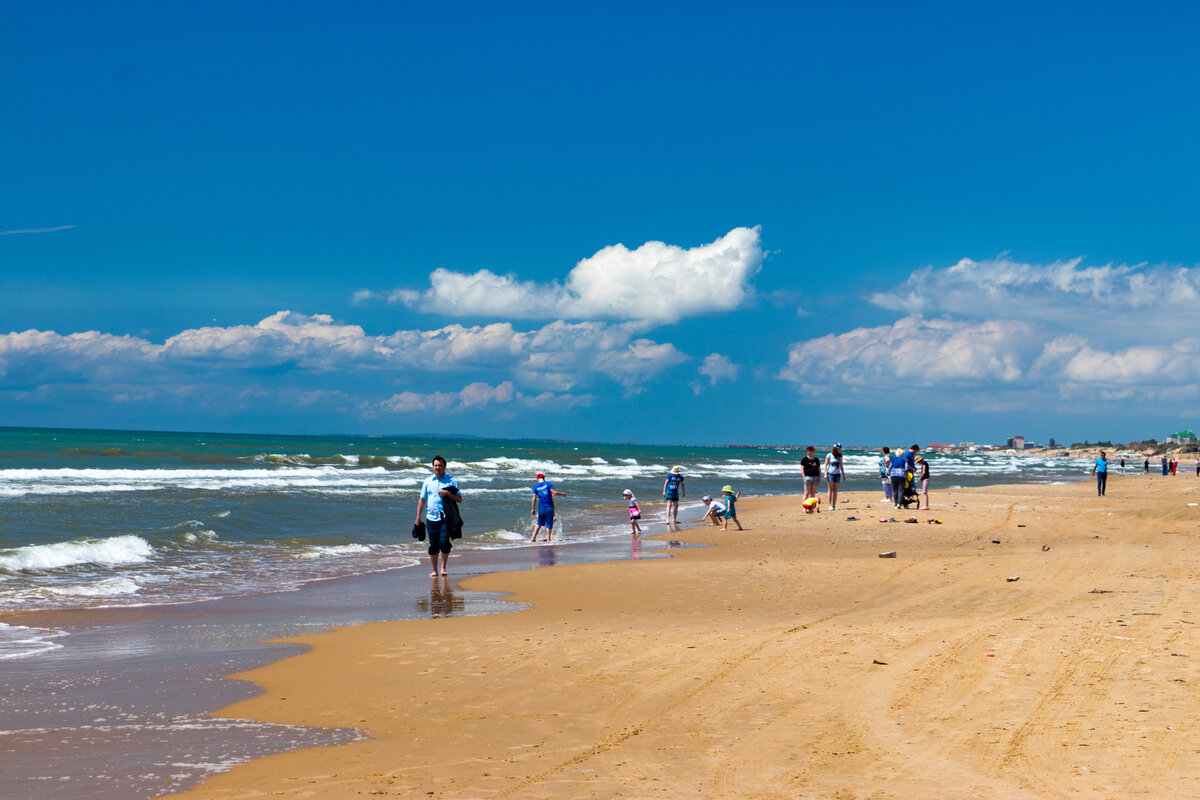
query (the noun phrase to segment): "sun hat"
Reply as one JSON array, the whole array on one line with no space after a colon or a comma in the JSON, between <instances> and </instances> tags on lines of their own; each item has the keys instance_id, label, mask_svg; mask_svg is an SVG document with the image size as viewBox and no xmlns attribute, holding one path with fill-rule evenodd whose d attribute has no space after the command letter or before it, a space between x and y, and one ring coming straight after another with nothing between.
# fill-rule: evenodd
<instances>
[{"instance_id":1,"label":"sun hat","mask_svg":"<svg viewBox=\"0 0 1200 800\"><path fill-rule=\"evenodd\" d=\"M625 496L632 496L633 494L631 490L627 489L626 489L621 493Z\"/></svg>"},{"instance_id":2,"label":"sun hat","mask_svg":"<svg viewBox=\"0 0 1200 800\"><path fill-rule=\"evenodd\" d=\"M918 463L923 462L924 462L925 459L922 455L918 454L917 456L916 454L914 461Z\"/></svg>"},{"instance_id":3,"label":"sun hat","mask_svg":"<svg viewBox=\"0 0 1200 800\"><path fill-rule=\"evenodd\" d=\"M543 475L545 474L540 472L536 474L536 478L539 479L544 479L545 475Z\"/></svg>"},{"instance_id":4,"label":"sun hat","mask_svg":"<svg viewBox=\"0 0 1200 800\"><path fill-rule=\"evenodd\" d=\"M726 485L722 487L722 493L727 493L732 494L734 491L732 485Z\"/></svg>"},{"instance_id":5,"label":"sun hat","mask_svg":"<svg viewBox=\"0 0 1200 800\"><path fill-rule=\"evenodd\" d=\"M680 466L674 466L671 471L675 474L679 474L683 472L683 468Z\"/></svg>"},{"instance_id":6,"label":"sun hat","mask_svg":"<svg viewBox=\"0 0 1200 800\"><path fill-rule=\"evenodd\" d=\"M703 496L702 501L705 502L711 502L712 500L712 496L707 494Z\"/></svg>"}]
</instances>

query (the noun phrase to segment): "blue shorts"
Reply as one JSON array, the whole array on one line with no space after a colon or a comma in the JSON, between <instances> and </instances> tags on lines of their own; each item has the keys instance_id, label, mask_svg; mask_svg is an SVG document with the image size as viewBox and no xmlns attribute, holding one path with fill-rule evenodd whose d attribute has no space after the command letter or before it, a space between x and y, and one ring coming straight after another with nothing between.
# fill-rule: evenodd
<instances>
[{"instance_id":1,"label":"blue shorts","mask_svg":"<svg viewBox=\"0 0 1200 800\"><path fill-rule=\"evenodd\" d=\"M669 502L672 501L679 501L679 495L677 491L673 492L669 491L665 495L665 500Z\"/></svg>"},{"instance_id":2,"label":"blue shorts","mask_svg":"<svg viewBox=\"0 0 1200 800\"><path fill-rule=\"evenodd\" d=\"M452 545L448 530L444 519L432 520L426 518L426 526L429 556L435 555L439 552L447 554L451 552Z\"/></svg>"},{"instance_id":3,"label":"blue shorts","mask_svg":"<svg viewBox=\"0 0 1200 800\"><path fill-rule=\"evenodd\" d=\"M553 527L555 512L553 508L547 509L539 508L537 516L537 525L544 527L549 529Z\"/></svg>"},{"instance_id":4,"label":"blue shorts","mask_svg":"<svg viewBox=\"0 0 1200 800\"><path fill-rule=\"evenodd\" d=\"M828 484L839 484L841 480L841 473L832 473L826 475L826 480Z\"/></svg>"}]
</instances>

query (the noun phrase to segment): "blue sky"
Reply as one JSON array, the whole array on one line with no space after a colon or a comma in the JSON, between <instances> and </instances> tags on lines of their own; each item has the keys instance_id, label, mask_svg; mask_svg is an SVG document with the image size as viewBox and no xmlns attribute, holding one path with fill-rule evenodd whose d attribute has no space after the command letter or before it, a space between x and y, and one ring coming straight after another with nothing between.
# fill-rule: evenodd
<instances>
[{"instance_id":1,"label":"blue sky","mask_svg":"<svg viewBox=\"0 0 1200 800\"><path fill-rule=\"evenodd\" d=\"M478 435L672 443L994 441L1019 433L1033 439L1141 439L1200 424L1200 147L1199 64L1192 55L1200 11L1192 4L696 3L317 3L7 2L0 37L0 71L6 76L0 142L0 412L5 424L307 433L463 432Z\"/></svg>"}]
</instances>

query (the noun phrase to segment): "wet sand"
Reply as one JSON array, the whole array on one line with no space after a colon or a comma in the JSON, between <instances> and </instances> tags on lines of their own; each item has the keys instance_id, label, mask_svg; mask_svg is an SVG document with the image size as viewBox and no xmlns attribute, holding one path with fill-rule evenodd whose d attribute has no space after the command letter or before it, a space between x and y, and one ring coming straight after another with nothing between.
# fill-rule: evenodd
<instances>
[{"instance_id":1,"label":"wet sand","mask_svg":"<svg viewBox=\"0 0 1200 800\"><path fill-rule=\"evenodd\" d=\"M372 621L490 614L513 610L513 603L490 593L460 591L455 580L430 582L426 563L411 568L311 583L298 590L178 605L6 614L5 622L63 631L61 649L0 662L0 796L8 800L121 800L149 798L194 784L202 778L252 758L293 749L362 738L358 729L320 727L313 729L213 717L211 711L259 693L258 687L246 681L223 680L225 676L302 652L303 645L261 641ZM618 537L609 541L493 550L463 550L450 561L457 577L594 560L660 556L664 543L644 543L634 553L629 542Z\"/></svg>"},{"instance_id":2,"label":"wet sand","mask_svg":"<svg viewBox=\"0 0 1200 800\"><path fill-rule=\"evenodd\" d=\"M842 495L840 512L803 517L796 498L746 498L738 507L747 531L689 530L680 538L719 546L678 551L675 558L580 565L471 577L464 588L510 592L529 608L507 615L366 624L301 638L313 650L241 675L264 686L263 696L226 708L224 715L306 726L359 728L372 738L343 746L303 750L255 760L185 792L186 798L307 797L585 798L714 797L943 798L1200 797L1200 637L1200 506L1200 481L1193 476L1154 480L1112 476L1106 498L1096 498L1094 485L997 487L933 493L934 511L896 511L871 492ZM877 522L879 516L919 519L916 524Z\"/></svg>"}]
</instances>

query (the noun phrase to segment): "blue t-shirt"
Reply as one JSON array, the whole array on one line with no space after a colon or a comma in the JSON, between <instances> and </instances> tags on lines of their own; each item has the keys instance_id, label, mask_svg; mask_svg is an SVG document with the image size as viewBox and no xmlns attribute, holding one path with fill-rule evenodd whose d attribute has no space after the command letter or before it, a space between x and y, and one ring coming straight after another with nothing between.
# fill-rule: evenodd
<instances>
[{"instance_id":1,"label":"blue t-shirt","mask_svg":"<svg viewBox=\"0 0 1200 800\"><path fill-rule=\"evenodd\" d=\"M1107 460L1098 458L1095 462L1095 468L1096 472L1103 473L1107 473L1108 464Z\"/></svg>"},{"instance_id":2,"label":"blue t-shirt","mask_svg":"<svg viewBox=\"0 0 1200 800\"><path fill-rule=\"evenodd\" d=\"M443 499L438 491L451 487L459 488L456 480L448 474L444 474L440 482L436 475L429 476L422 485L420 496L426 500L426 520L437 521L444 517Z\"/></svg>"},{"instance_id":3,"label":"blue t-shirt","mask_svg":"<svg viewBox=\"0 0 1200 800\"><path fill-rule=\"evenodd\" d=\"M541 481L533 486L533 491L538 500L539 509L543 511L550 511L554 510L553 488L553 484L547 481Z\"/></svg>"},{"instance_id":4,"label":"blue t-shirt","mask_svg":"<svg viewBox=\"0 0 1200 800\"><path fill-rule=\"evenodd\" d=\"M684 475L676 473L671 473L667 475L665 494L668 499L678 499L678 495L684 481Z\"/></svg>"}]
</instances>

